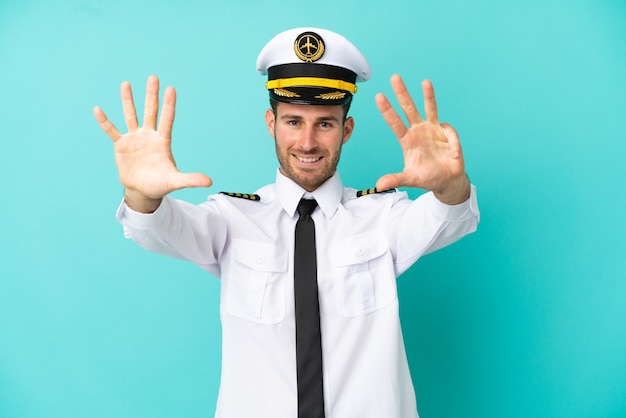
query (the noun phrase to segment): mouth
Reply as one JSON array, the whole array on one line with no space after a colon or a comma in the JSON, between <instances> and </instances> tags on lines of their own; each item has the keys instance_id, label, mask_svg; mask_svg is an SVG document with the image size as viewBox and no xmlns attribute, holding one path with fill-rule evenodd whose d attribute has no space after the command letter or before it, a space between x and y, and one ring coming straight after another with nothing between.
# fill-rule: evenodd
<instances>
[{"instance_id":1,"label":"mouth","mask_svg":"<svg viewBox=\"0 0 626 418\"><path fill-rule=\"evenodd\" d=\"M304 163L308 164L315 163L321 160L323 158L320 156L298 156L294 155L296 159L302 163Z\"/></svg>"}]
</instances>

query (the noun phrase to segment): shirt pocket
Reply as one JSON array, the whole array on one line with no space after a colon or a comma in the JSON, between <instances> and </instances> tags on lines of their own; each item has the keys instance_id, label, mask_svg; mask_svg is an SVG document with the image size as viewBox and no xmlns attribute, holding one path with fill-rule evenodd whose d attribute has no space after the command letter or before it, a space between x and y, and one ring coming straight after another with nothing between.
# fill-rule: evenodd
<instances>
[{"instance_id":1,"label":"shirt pocket","mask_svg":"<svg viewBox=\"0 0 626 418\"><path fill-rule=\"evenodd\" d=\"M288 267L288 255L285 250L273 244L241 240L232 240L233 255L231 258L227 277L226 306L227 311L236 316L258 323L270 324L279 322L284 319L286 302L285 293L285 278Z\"/></svg>"},{"instance_id":2,"label":"shirt pocket","mask_svg":"<svg viewBox=\"0 0 626 418\"><path fill-rule=\"evenodd\" d=\"M376 230L347 238L330 249L330 260L333 267L333 283L338 311L342 316L353 317L367 314L387 306L397 299L396 279L391 255L386 237L382 230Z\"/></svg>"}]
</instances>

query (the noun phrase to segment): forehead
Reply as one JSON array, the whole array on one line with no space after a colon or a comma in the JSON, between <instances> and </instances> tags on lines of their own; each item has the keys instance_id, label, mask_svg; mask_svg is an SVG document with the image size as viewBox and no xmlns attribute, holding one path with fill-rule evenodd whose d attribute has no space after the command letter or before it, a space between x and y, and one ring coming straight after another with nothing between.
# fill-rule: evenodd
<instances>
[{"instance_id":1,"label":"forehead","mask_svg":"<svg viewBox=\"0 0 626 418\"><path fill-rule=\"evenodd\" d=\"M321 105L297 104L278 102L276 111L277 113L277 118L285 115L296 116L304 118L312 118L316 119L321 118L333 118L339 120L343 119L343 106Z\"/></svg>"}]
</instances>

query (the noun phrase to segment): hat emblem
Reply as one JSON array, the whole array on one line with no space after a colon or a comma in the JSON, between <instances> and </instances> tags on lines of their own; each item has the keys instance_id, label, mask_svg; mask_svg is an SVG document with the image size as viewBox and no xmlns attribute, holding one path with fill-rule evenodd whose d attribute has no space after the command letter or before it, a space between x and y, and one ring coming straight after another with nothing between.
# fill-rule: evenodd
<instances>
[{"instance_id":1,"label":"hat emblem","mask_svg":"<svg viewBox=\"0 0 626 418\"><path fill-rule=\"evenodd\" d=\"M295 53L300 60L307 62L314 62L320 59L323 55L325 50L322 38L317 34L313 32L304 32L298 36L294 44L294 49Z\"/></svg>"}]
</instances>

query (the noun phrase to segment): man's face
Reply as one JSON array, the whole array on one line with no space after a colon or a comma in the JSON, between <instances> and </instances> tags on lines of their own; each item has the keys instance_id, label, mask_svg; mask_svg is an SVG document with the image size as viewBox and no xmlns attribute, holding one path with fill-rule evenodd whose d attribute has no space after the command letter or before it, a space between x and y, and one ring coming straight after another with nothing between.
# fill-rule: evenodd
<instances>
[{"instance_id":1,"label":"man's face","mask_svg":"<svg viewBox=\"0 0 626 418\"><path fill-rule=\"evenodd\" d=\"M344 120L344 109L340 106L303 105L286 103L279 103L275 115L271 108L267 110L265 117L268 129L275 141L277 156L279 160L281 172L308 191L313 191L334 174L339 161L342 145L347 142L351 135L354 127L354 120L350 117Z\"/></svg>"}]
</instances>

